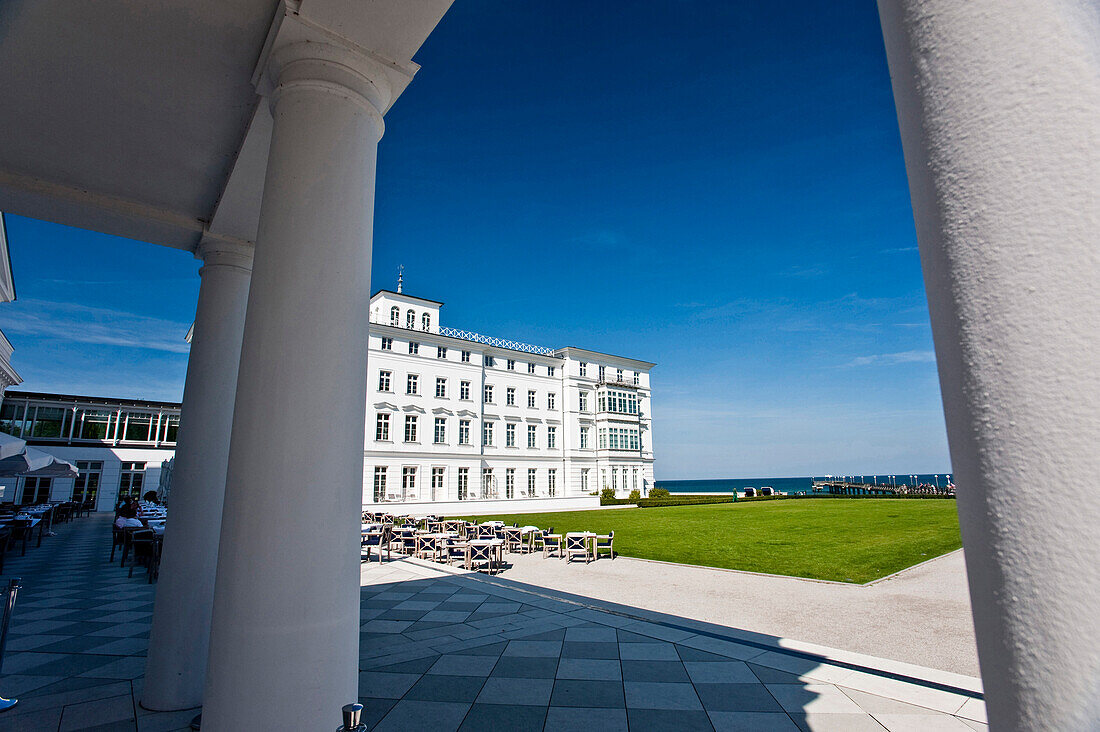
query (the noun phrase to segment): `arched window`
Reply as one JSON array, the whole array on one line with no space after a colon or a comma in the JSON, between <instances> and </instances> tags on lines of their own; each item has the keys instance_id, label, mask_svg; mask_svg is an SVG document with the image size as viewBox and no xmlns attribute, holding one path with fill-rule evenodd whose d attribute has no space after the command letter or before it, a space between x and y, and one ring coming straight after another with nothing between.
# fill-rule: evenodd
<instances>
[{"instance_id":1,"label":"arched window","mask_svg":"<svg viewBox=\"0 0 1100 732\"><path fill-rule=\"evenodd\" d=\"M430 331L430 313L423 313L421 318L423 331Z\"/></svg>"},{"instance_id":2,"label":"arched window","mask_svg":"<svg viewBox=\"0 0 1100 732\"><path fill-rule=\"evenodd\" d=\"M390 325L394 327L399 327L400 317L400 308L394 305L391 309L390 321Z\"/></svg>"},{"instance_id":3,"label":"arched window","mask_svg":"<svg viewBox=\"0 0 1100 732\"><path fill-rule=\"evenodd\" d=\"M406 315L406 327L409 329L415 329L415 313L412 309L408 309Z\"/></svg>"}]
</instances>

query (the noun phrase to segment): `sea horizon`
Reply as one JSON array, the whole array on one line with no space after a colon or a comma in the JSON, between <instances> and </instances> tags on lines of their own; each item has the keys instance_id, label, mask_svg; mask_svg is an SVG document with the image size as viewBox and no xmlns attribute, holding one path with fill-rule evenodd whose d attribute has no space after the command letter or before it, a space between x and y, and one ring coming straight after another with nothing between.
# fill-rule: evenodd
<instances>
[{"instance_id":1,"label":"sea horizon","mask_svg":"<svg viewBox=\"0 0 1100 732\"><path fill-rule=\"evenodd\" d=\"M817 475L813 476L694 479L656 480L653 487L666 489L673 493L730 493L750 487L758 489L762 487L770 487L777 493L797 493L801 491L810 492L813 480L821 480L827 477L837 479L838 476ZM914 480L918 484L927 484L943 486L953 477L952 472L935 474L872 474L848 476L849 480L856 482L887 484L894 481L898 484L912 484Z\"/></svg>"}]
</instances>

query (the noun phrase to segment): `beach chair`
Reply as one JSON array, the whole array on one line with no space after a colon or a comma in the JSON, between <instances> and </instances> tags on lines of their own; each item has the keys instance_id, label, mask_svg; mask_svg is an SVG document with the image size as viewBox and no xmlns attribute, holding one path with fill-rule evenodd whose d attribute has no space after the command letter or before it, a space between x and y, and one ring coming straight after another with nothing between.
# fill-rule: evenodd
<instances>
[{"instance_id":1,"label":"beach chair","mask_svg":"<svg viewBox=\"0 0 1100 732\"><path fill-rule=\"evenodd\" d=\"M613 542L614 532L613 530L607 535L597 535L595 539L594 559L598 559L601 551L606 551L610 553L610 558L614 560Z\"/></svg>"}]
</instances>

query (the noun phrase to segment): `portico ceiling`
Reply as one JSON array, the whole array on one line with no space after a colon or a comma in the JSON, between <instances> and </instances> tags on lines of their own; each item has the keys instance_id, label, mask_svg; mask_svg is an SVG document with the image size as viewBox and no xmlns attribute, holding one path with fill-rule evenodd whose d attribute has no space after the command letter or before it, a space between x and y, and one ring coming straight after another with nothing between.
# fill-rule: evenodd
<instances>
[{"instance_id":1,"label":"portico ceiling","mask_svg":"<svg viewBox=\"0 0 1100 732\"><path fill-rule=\"evenodd\" d=\"M308 0L281 3L275 0L95 0L4 0L0 8L0 210L174 247L193 249L206 230L231 239L254 240L270 133L270 117L251 83L272 21L286 9L348 46L370 54L410 73L417 69L410 59L449 6L450 0Z\"/></svg>"}]
</instances>

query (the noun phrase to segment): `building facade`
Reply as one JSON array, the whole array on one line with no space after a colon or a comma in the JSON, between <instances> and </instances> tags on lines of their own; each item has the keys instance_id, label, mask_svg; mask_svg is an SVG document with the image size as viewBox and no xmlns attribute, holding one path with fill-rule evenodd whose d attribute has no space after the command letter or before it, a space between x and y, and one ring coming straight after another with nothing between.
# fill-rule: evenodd
<instances>
[{"instance_id":1,"label":"building facade","mask_svg":"<svg viewBox=\"0 0 1100 732\"><path fill-rule=\"evenodd\" d=\"M363 505L574 498L611 488L623 497L636 488L645 496L654 485L649 372L653 363L571 347L552 350L440 327L441 303L382 290L371 299L363 490ZM26 477L4 481L3 501L27 502L94 499L98 510L112 510L120 498L157 490L174 454L180 411L178 403L8 391L0 407L0 429L77 465L79 477L72 479Z\"/></svg>"},{"instance_id":2,"label":"building facade","mask_svg":"<svg viewBox=\"0 0 1100 732\"><path fill-rule=\"evenodd\" d=\"M0 479L4 489L2 500L20 503L36 503L52 500L94 501L97 510L112 510L119 499L157 490L163 463L174 456L180 411L179 403L113 399L71 395L7 391L0 406L0 431L19 437L59 458L72 462L79 469L77 478L28 477Z\"/></svg>"},{"instance_id":3,"label":"building facade","mask_svg":"<svg viewBox=\"0 0 1100 732\"><path fill-rule=\"evenodd\" d=\"M481 500L546 499L585 496L610 487L622 496L637 488L645 496L653 485L653 452L649 372L654 363L572 347L549 349L479 335L442 326L439 318L442 303L382 289L371 298L367 419L364 459L364 504L369 505L396 502L428 503Z\"/></svg>"}]
</instances>

